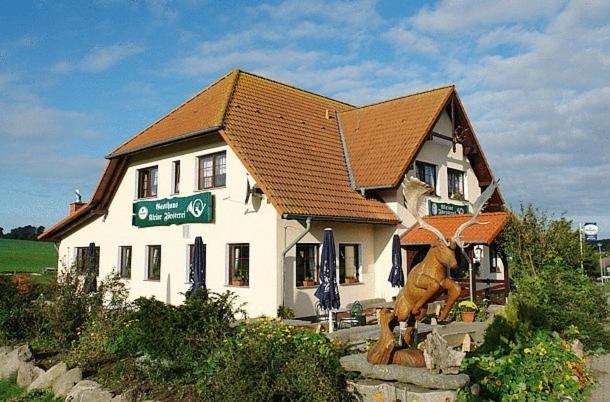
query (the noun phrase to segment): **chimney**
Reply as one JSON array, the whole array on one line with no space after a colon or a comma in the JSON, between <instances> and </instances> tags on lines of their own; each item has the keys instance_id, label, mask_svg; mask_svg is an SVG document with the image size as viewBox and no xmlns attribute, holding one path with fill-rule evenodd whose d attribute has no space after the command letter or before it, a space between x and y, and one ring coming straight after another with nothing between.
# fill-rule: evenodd
<instances>
[{"instance_id":1,"label":"chimney","mask_svg":"<svg viewBox=\"0 0 610 402\"><path fill-rule=\"evenodd\" d=\"M71 215L73 214L83 207L86 204L83 202L73 202L69 204L69 215Z\"/></svg>"}]
</instances>

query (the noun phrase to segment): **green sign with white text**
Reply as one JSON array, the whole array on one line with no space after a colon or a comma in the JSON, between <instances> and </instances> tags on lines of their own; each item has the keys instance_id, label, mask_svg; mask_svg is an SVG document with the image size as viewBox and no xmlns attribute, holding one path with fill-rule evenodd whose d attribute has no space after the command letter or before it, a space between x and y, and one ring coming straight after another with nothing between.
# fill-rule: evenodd
<instances>
[{"instance_id":1,"label":"green sign with white text","mask_svg":"<svg viewBox=\"0 0 610 402\"><path fill-rule=\"evenodd\" d=\"M440 203L429 200L428 203L429 211L429 215L444 215L465 214L469 212L468 206L463 205L459 205L447 203Z\"/></svg>"},{"instance_id":2,"label":"green sign with white text","mask_svg":"<svg viewBox=\"0 0 610 402\"><path fill-rule=\"evenodd\" d=\"M175 224L194 223L208 223L212 221L213 217L213 200L210 192L205 192L186 197L177 197L158 200L146 200L138 201L133 203L133 213L132 224L137 227L164 226Z\"/></svg>"}]
</instances>

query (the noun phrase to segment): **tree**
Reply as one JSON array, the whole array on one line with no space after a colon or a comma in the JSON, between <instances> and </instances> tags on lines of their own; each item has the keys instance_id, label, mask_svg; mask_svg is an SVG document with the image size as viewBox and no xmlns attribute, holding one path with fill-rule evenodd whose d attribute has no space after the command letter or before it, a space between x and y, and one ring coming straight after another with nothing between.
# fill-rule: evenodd
<instances>
[{"instance_id":1,"label":"tree","mask_svg":"<svg viewBox=\"0 0 610 402\"><path fill-rule=\"evenodd\" d=\"M7 234L2 237L8 239L29 240L36 240L38 235L44 231L44 227L40 226L36 227L31 225L25 225L27 226L18 227L14 228Z\"/></svg>"},{"instance_id":2,"label":"tree","mask_svg":"<svg viewBox=\"0 0 610 402\"><path fill-rule=\"evenodd\" d=\"M0 227L0 239L3 238L4 234L3 235L4 228Z\"/></svg>"}]
</instances>

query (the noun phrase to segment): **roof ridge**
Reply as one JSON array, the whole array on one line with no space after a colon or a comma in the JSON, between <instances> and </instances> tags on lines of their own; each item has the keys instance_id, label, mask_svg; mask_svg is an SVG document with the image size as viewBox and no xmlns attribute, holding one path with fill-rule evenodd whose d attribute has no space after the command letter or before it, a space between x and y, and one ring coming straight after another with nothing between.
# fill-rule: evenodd
<instances>
[{"instance_id":1,"label":"roof ridge","mask_svg":"<svg viewBox=\"0 0 610 402\"><path fill-rule=\"evenodd\" d=\"M237 73L236 75L239 76L240 69L233 69L227 73L214 81L210 84L197 92L185 101L181 103L170 111L158 119L153 123L141 130L136 135L131 137L122 143L114 149L111 153L106 156L109 157L115 154L117 150L121 148L133 140L165 119L173 114L177 111L214 86L218 84L223 80L228 77L232 74ZM227 101L224 106L226 110L228 103ZM218 124L219 125L223 123L222 119ZM223 120L225 114L227 114L223 112ZM233 92L234 84L231 93Z\"/></svg>"},{"instance_id":2,"label":"roof ridge","mask_svg":"<svg viewBox=\"0 0 610 402\"><path fill-rule=\"evenodd\" d=\"M366 108L371 107L390 102L410 97L424 94L444 89L451 88L455 89L455 84L447 85L430 89L417 92L408 94L393 98L357 107L354 109L343 112L344 113L348 113L353 111L360 110Z\"/></svg>"},{"instance_id":3,"label":"roof ridge","mask_svg":"<svg viewBox=\"0 0 610 402\"><path fill-rule=\"evenodd\" d=\"M300 92L310 95L328 100L334 102L338 103L354 108L359 108L356 106L343 101L332 98L328 96L319 94L312 91L297 87L293 85L282 82L260 75L250 72L239 70L242 74L246 74L256 78L262 79Z\"/></svg>"}]
</instances>

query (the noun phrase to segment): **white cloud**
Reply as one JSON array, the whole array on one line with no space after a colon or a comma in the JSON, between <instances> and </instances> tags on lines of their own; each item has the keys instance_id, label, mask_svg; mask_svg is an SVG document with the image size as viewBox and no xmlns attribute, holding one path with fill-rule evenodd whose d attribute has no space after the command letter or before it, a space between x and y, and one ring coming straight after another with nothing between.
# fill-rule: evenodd
<instances>
[{"instance_id":1,"label":"white cloud","mask_svg":"<svg viewBox=\"0 0 610 402\"><path fill-rule=\"evenodd\" d=\"M55 64L53 70L57 72L64 73L75 71L95 73L104 71L112 67L128 57L142 53L144 48L133 43L119 43L114 45L104 46L98 46L93 49L80 60L76 62L66 61L61 61Z\"/></svg>"},{"instance_id":2,"label":"white cloud","mask_svg":"<svg viewBox=\"0 0 610 402\"><path fill-rule=\"evenodd\" d=\"M419 33L400 27L394 27L384 33L382 37L395 45L399 52L411 52L432 55L439 54L440 50L438 45L435 41L428 37Z\"/></svg>"},{"instance_id":3,"label":"white cloud","mask_svg":"<svg viewBox=\"0 0 610 402\"><path fill-rule=\"evenodd\" d=\"M521 22L530 22L540 18L548 18L554 16L560 9L564 1L551 0L534 2L527 0L495 1L480 0L442 0L434 7L425 7L409 20L413 26L422 31L429 31L450 32L460 30L474 30L478 28L488 27L498 24Z\"/></svg>"}]
</instances>

